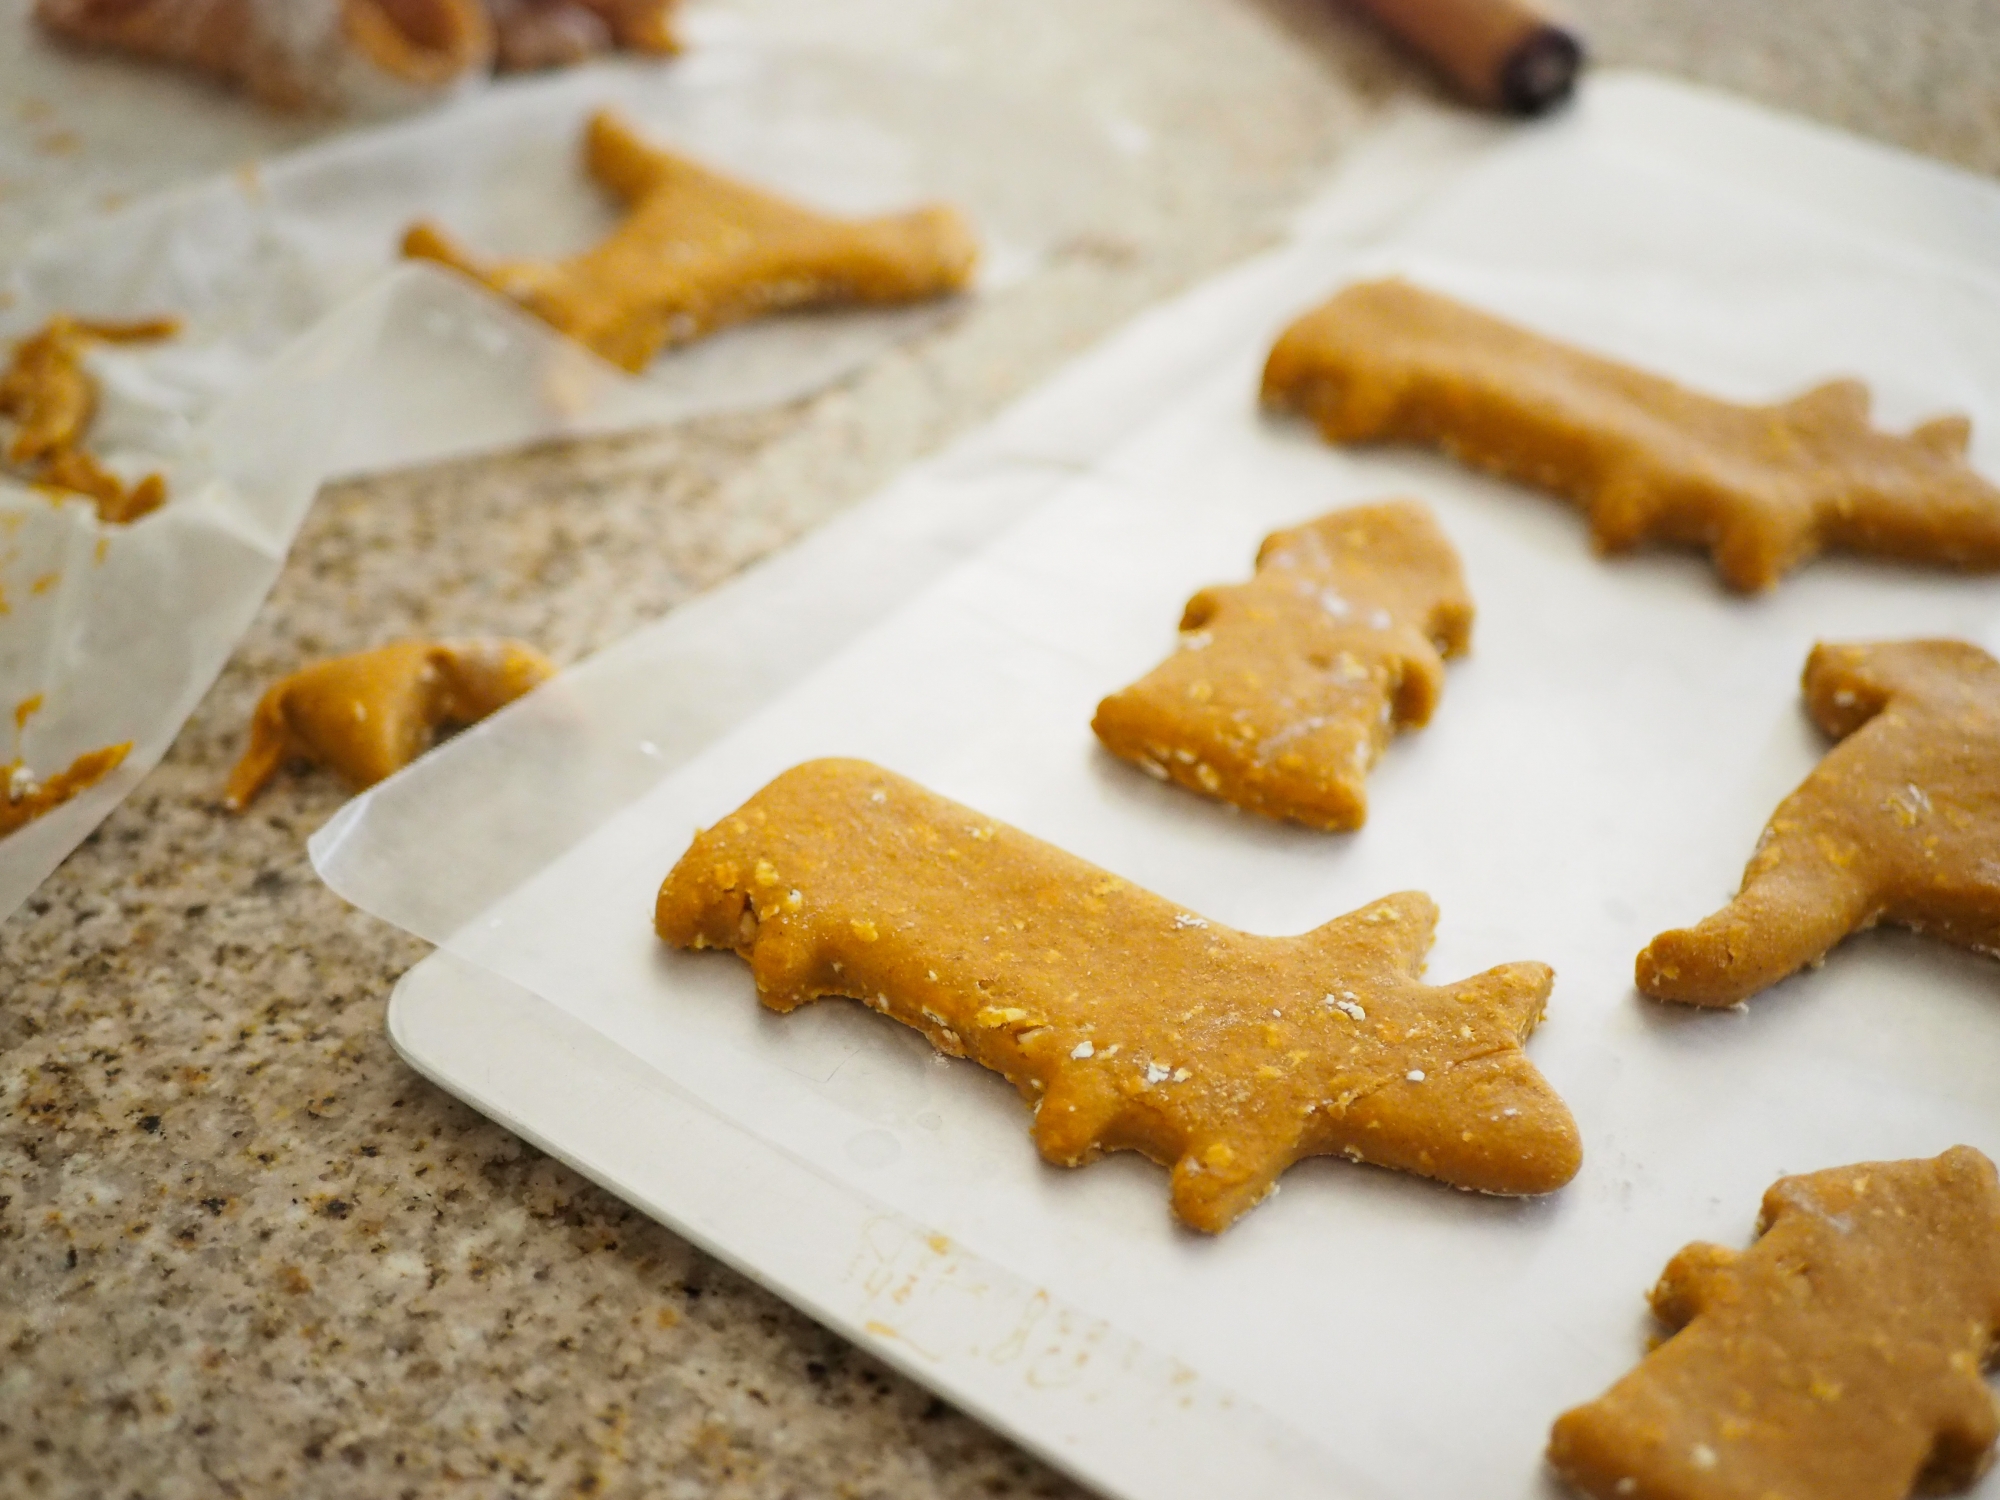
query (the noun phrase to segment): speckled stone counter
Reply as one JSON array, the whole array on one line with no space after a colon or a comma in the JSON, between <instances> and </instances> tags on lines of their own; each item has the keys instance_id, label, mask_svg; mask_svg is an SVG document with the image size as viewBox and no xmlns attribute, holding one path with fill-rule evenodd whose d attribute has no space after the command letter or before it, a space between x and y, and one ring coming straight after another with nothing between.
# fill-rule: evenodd
<instances>
[{"instance_id":1,"label":"speckled stone counter","mask_svg":"<svg viewBox=\"0 0 2000 1500\"><path fill-rule=\"evenodd\" d=\"M304 658L414 632L516 633L571 661L732 574L981 420L1136 310L1265 243L1387 98L1431 85L1403 56L1327 0L825 0L741 0L752 20L831 38L897 17L911 49L1117 116L1151 144L1136 166L1145 206L1124 238L1073 247L1037 277L815 398L776 411L347 484L322 494L258 623L163 765L0 933L0 1496L397 1496L900 1497L1076 1495L1070 1483L409 1073L383 1035L386 995L425 945L344 906L312 876L303 841L341 800L326 778L287 777L241 820L219 812L216 795L260 685ZM2000 171L2000 8L1969 0L1574 0L1601 57L1696 77L1988 172Z\"/></svg>"}]
</instances>

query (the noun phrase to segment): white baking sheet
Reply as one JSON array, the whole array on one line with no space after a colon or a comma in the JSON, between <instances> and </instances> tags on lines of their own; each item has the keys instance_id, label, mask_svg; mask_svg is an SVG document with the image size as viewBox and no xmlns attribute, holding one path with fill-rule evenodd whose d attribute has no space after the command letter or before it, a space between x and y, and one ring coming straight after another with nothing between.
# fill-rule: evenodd
<instances>
[{"instance_id":1,"label":"white baking sheet","mask_svg":"<svg viewBox=\"0 0 2000 1500\"><path fill-rule=\"evenodd\" d=\"M829 210L864 214L939 198L964 207L983 240L982 290L1017 281L1069 236L1116 223L1123 180L1115 151L1056 105L1013 100L929 74L857 57L721 42L668 65L613 61L499 86L425 117L340 137L275 161L142 200L40 239L0 278L0 340L19 336L59 311L94 317L180 316L186 328L169 342L102 348L92 358L104 391L91 448L130 477L161 468L171 481L168 505L129 527L103 527L83 501L60 503L0 475L0 714L37 699L42 706L0 751L46 775L87 749L130 739L135 751L107 782L0 843L1 920L157 761L258 607L322 479L782 402L822 386L953 311L957 299L906 309L805 314L765 320L665 355L631 378L459 277L395 258L401 231L421 216L438 219L485 255L556 254L594 241L614 214L577 167L580 132L592 109L616 107L658 141Z\"/></svg>"},{"instance_id":2,"label":"white baking sheet","mask_svg":"<svg viewBox=\"0 0 2000 1500\"><path fill-rule=\"evenodd\" d=\"M1981 466L2000 474L2000 289L1970 257L2000 218L1990 186L1641 78L1595 82L1576 117L1499 148L1365 250L1314 237L1174 309L1097 359L1102 391L1144 390L1149 416L1071 478L989 465L1019 520L887 617L836 606L827 628L845 647L800 676L746 656L747 677L784 690L717 715L727 731L688 745L632 736L647 680L658 722L728 674L728 651L694 637L563 680L350 808L314 841L321 873L349 898L446 944L418 1018L462 1023L398 1035L421 1066L1105 1489L1135 1496L1218 1494L1216 1474L1255 1476L1260 1493L1434 1497L1543 1493L1539 1453L1554 1414L1598 1391L1644 1351L1643 1290L1687 1239L1744 1240L1763 1188L1780 1173L1969 1144L2000 1151L2000 1017L1991 962L1892 933L1868 935L1741 1013L1691 1014L1634 995L1631 957L1655 931L1699 917L1727 895L1766 815L1823 748L1797 706L1796 677L1813 640L1955 633L2000 649L2000 598L1992 581L1829 561L1752 602L1724 594L1701 558L1663 553L1600 563L1565 507L1412 454L1335 452L1254 408L1256 368L1282 322L1351 277L1395 269L1556 334L1741 398L1777 397L1833 372L1866 376L1888 422L1968 410ZM1127 1157L1064 1173L1039 1163L1012 1091L971 1065L933 1058L920 1037L838 1002L779 1019L760 1011L740 962L664 952L649 930L652 893L689 838L790 763L829 752L866 755L1236 927L1295 932L1397 888L1429 889L1444 909L1433 977L1534 957L1558 969L1549 1023L1530 1051L1579 1116L1588 1158L1573 1186L1537 1204L1469 1198L1411 1178L1324 1161L1295 1167L1278 1196L1217 1241L1173 1229L1161 1170ZM1385 493L1427 498L1460 548L1480 611L1472 658L1454 666L1433 726L1396 744L1372 778L1369 827L1336 839L1244 818L1148 780L1097 751L1087 729L1094 701L1157 661L1192 588L1242 575L1266 530ZM620 1106L682 1110L901 1232L937 1232L988 1277L947 1281L957 1314L914 1271L907 1305L855 1286L871 1242L836 1210L809 1224L742 1209L690 1162L652 1174L580 1085L618 1073ZM1037 1294L1099 1334L1112 1375L1075 1363L1079 1392L1118 1391L1129 1403L1061 1421L999 1332ZM575 1047L540 1092L520 1077L519 1042L568 1027L592 1039ZM537 835L534 788L560 784L565 750L607 774L596 800L552 792ZM466 1024L466 994L513 995L520 1031ZM1200 1398L1185 1433L1166 1420L1177 1365ZM1176 318L1206 341L1202 358L1161 359ZM783 620L796 639L817 634L808 590ZM965 467L926 480L942 498L974 487ZM671 1132L649 1154L678 1161Z\"/></svg>"}]
</instances>

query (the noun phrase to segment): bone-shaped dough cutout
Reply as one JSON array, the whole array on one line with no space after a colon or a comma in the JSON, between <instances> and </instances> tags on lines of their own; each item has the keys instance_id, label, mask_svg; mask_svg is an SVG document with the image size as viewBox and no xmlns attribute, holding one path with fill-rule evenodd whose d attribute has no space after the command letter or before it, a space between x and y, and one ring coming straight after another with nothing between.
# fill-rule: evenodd
<instances>
[{"instance_id":1,"label":"bone-shaped dough cutout","mask_svg":"<svg viewBox=\"0 0 2000 1500\"><path fill-rule=\"evenodd\" d=\"M83 360L91 344L149 342L169 338L179 331L178 321L169 317L129 322L99 322L58 315L40 330L15 344L8 367L0 375L0 413L16 423L7 451L7 460L39 485L85 495L95 503L99 519L109 524L128 524L162 505L168 495L164 478L155 472L129 485L90 456L83 447L97 411L98 389Z\"/></svg>"},{"instance_id":2,"label":"bone-shaped dough cutout","mask_svg":"<svg viewBox=\"0 0 2000 1500\"><path fill-rule=\"evenodd\" d=\"M1427 508L1414 500L1348 508L1267 537L1257 555L1255 577L1243 584L1202 589L1186 605L1179 650L1143 679L1100 702L1092 727L1107 748L1153 775L1246 809L1327 830L1357 829L1367 818L1366 774L1396 732L1428 723L1443 688L1443 659L1466 651L1474 612L1455 551Z\"/></svg>"},{"instance_id":3,"label":"bone-shaped dough cutout","mask_svg":"<svg viewBox=\"0 0 2000 1500\"><path fill-rule=\"evenodd\" d=\"M0 765L0 839L7 836L71 800L98 783L123 763L132 746L129 741L82 753L68 766L44 779L37 779L22 760Z\"/></svg>"},{"instance_id":4,"label":"bone-shaped dough cutout","mask_svg":"<svg viewBox=\"0 0 2000 1500\"><path fill-rule=\"evenodd\" d=\"M366 789L409 764L428 749L440 727L475 723L553 676L554 665L531 647L509 640L471 639L434 642L406 641L313 664L278 680L261 698L252 721L249 746L229 778L224 803L234 810L244 809L288 760L300 759L332 769L357 790Z\"/></svg>"},{"instance_id":5,"label":"bone-shaped dough cutout","mask_svg":"<svg viewBox=\"0 0 2000 1500\"><path fill-rule=\"evenodd\" d=\"M681 948L730 948L749 961L763 1004L782 1012L823 996L848 996L923 1032L941 1052L970 1058L1004 1075L1035 1108L1034 1141L1048 1162L1074 1167L1109 1151L1135 1150L1172 1169L1172 1211L1190 1228L1218 1233L1272 1191L1281 1172L1304 1156L1339 1154L1496 1195L1549 1193L1573 1177L1582 1153L1571 1113L1521 1050L1543 1013L1553 973L1542 963L1509 964L1446 987L1419 982L1438 912L1421 892L1393 895L1294 938L1251 936L1199 917L1069 854L864 761L820 760L793 767L697 839L661 885L655 914L658 935Z\"/></svg>"},{"instance_id":6,"label":"bone-shaped dough cutout","mask_svg":"<svg viewBox=\"0 0 2000 1500\"><path fill-rule=\"evenodd\" d=\"M1992 1162L1970 1147L1957 1147L1934 1159L1861 1164L1781 1179L1765 1196L1758 1241L1742 1254L1711 1244L1690 1244L1675 1257L1650 1297L1671 1335L1602 1397L1563 1415L1554 1426L1549 1456L1558 1473L1596 1500L1902 1500L1914 1491L1965 1486L1983 1470L2000 1426L1982 1371L2000 1336L2000 1189Z\"/></svg>"},{"instance_id":7,"label":"bone-shaped dough cutout","mask_svg":"<svg viewBox=\"0 0 2000 1500\"><path fill-rule=\"evenodd\" d=\"M370 97L372 84L419 91L440 89L487 67L494 51L493 25L481 0L36 0L35 17L50 33L74 43L126 52L181 66L242 87L265 101L282 107L327 106Z\"/></svg>"},{"instance_id":8,"label":"bone-shaped dough cutout","mask_svg":"<svg viewBox=\"0 0 2000 1500\"><path fill-rule=\"evenodd\" d=\"M956 211L942 205L871 219L845 219L814 212L648 145L613 114L599 113L588 124L585 146L587 172L630 208L622 224L602 243L565 260L480 263L433 225L419 223L404 237L404 254L446 264L492 288L616 365L638 372L660 351L768 312L840 304L900 304L938 297L968 286L979 253L972 229Z\"/></svg>"},{"instance_id":9,"label":"bone-shaped dough cutout","mask_svg":"<svg viewBox=\"0 0 2000 1500\"><path fill-rule=\"evenodd\" d=\"M1965 459L1970 429L1964 416L1938 417L1901 436L1871 426L1867 388L1851 379L1824 384L1788 402L1766 406L1733 404L1519 328L1439 294L1394 279L1353 285L1289 327L1271 351L1262 380L1265 402L1307 414L1332 443L1393 442L1433 446L1469 465L1556 493L1585 509L1598 550L1615 554L1648 540L1706 548L1723 580L1738 591L1763 590L1819 551L1835 550L1973 570L2000 568L2000 492Z\"/></svg>"},{"instance_id":10,"label":"bone-shaped dough cutout","mask_svg":"<svg viewBox=\"0 0 2000 1500\"><path fill-rule=\"evenodd\" d=\"M1637 957L1636 985L1655 998L1709 1006L1734 1005L1821 957L1850 933L1887 921L1984 952L2000 950L2000 662L1974 645L1952 639L1816 646L1803 673L1806 701L1819 727L1839 741L1768 822L1734 901L1693 928L1662 933Z\"/></svg>"}]
</instances>

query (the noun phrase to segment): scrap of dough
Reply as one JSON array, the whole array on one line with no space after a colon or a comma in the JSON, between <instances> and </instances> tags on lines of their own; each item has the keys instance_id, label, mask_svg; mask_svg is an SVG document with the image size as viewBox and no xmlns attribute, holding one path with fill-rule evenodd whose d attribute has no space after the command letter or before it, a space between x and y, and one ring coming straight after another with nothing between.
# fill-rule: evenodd
<instances>
[{"instance_id":1,"label":"scrap of dough","mask_svg":"<svg viewBox=\"0 0 2000 1500\"><path fill-rule=\"evenodd\" d=\"M1395 279L1353 285L1290 326L1271 351L1263 377L1264 401L1309 415L1332 443L1399 442L1434 446L1462 462L1563 496L1586 510L1597 549L1614 554L1649 539L1707 548L1724 582L1741 591L1763 590L1819 551L1831 549L1981 571L2000 568L2000 492L1965 461L1970 425L1962 415L1936 418L1901 436L1870 426L1868 391L1855 380L1836 381L1774 406L1735 405L1524 330L1441 295Z\"/></svg>"},{"instance_id":2,"label":"scrap of dough","mask_svg":"<svg viewBox=\"0 0 2000 1500\"><path fill-rule=\"evenodd\" d=\"M66 449L50 456L41 467L35 482L52 490L85 495L94 502L99 520L107 524L128 524L162 506L168 496L164 475L152 473L129 485L84 452Z\"/></svg>"},{"instance_id":3,"label":"scrap of dough","mask_svg":"<svg viewBox=\"0 0 2000 1500\"><path fill-rule=\"evenodd\" d=\"M1185 606L1180 649L1143 679L1100 702L1091 727L1108 749L1156 776L1253 811L1326 830L1358 829L1367 818L1365 775L1399 728L1427 724L1443 687L1443 659L1467 650L1474 611L1456 553L1426 506L1416 501L1394 501L1338 511L1265 539L1249 583L1201 590Z\"/></svg>"},{"instance_id":4,"label":"scrap of dough","mask_svg":"<svg viewBox=\"0 0 2000 1500\"><path fill-rule=\"evenodd\" d=\"M598 113L586 131L585 158L588 173L631 208L621 224L603 243L562 261L513 261L482 265L432 224L419 223L405 234L403 253L447 265L487 285L615 364L636 373L659 352L753 317L790 309L850 303L893 305L937 297L968 286L979 251L971 228L955 210L937 205L886 217L854 220L819 214L650 146L611 113Z\"/></svg>"},{"instance_id":5,"label":"scrap of dough","mask_svg":"<svg viewBox=\"0 0 2000 1500\"><path fill-rule=\"evenodd\" d=\"M405 767L428 749L441 726L477 722L545 681L556 669L542 654L519 642L496 639L406 641L314 664L284 677L264 693L253 718L249 747L230 777L224 803L236 812L245 808L287 760L298 758L332 769L359 791Z\"/></svg>"},{"instance_id":6,"label":"scrap of dough","mask_svg":"<svg viewBox=\"0 0 2000 1500\"><path fill-rule=\"evenodd\" d=\"M181 65L242 87L269 103L290 108L360 102L377 92L393 98L439 90L487 68L494 52L493 27L481 0L37 0L35 18L53 34L80 44L125 51Z\"/></svg>"},{"instance_id":7,"label":"scrap of dough","mask_svg":"<svg viewBox=\"0 0 2000 1500\"><path fill-rule=\"evenodd\" d=\"M83 753L66 768L39 782L19 759L0 767L0 838L4 838L70 800L105 778L123 762L132 747L130 741Z\"/></svg>"},{"instance_id":8,"label":"scrap of dough","mask_svg":"<svg viewBox=\"0 0 2000 1500\"><path fill-rule=\"evenodd\" d=\"M58 490L83 494L94 500L100 520L112 524L127 524L165 503L166 487L163 476L151 473L130 487L82 450L97 406L97 388L82 359L92 343L149 342L171 337L179 331L178 319L160 318L128 322L98 322L57 315L42 329L15 345L9 366L0 373L0 413L16 424L6 457L36 483Z\"/></svg>"},{"instance_id":9,"label":"scrap of dough","mask_svg":"<svg viewBox=\"0 0 2000 1500\"><path fill-rule=\"evenodd\" d=\"M1562 1416L1554 1426L1548 1457L1564 1479L1599 1500L1902 1500L1914 1492L1968 1486L1986 1466L2000 1421L1980 1369L1993 1357L2000 1328L2000 1184L1987 1157L1962 1145L1935 1159L1861 1164L1782 1179L1765 1195L1757 1242L1744 1254L1700 1242L1679 1252L1650 1296L1655 1313L1674 1333L1601 1397Z\"/></svg>"},{"instance_id":10,"label":"scrap of dough","mask_svg":"<svg viewBox=\"0 0 2000 1500\"><path fill-rule=\"evenodd\" d=\"M1662 933L1636 958L1636 985L1655 998L1706 1006L1731 1006L1819 959L1848 934L1884 922L1909 927L1981 952L2000 953L2000 662L1976 646L1953 639L1815 646L1802 682L1811 714L1823 731L1839 740L1766 825L1734 901L1693 928Z\"/></svg>"},{"instance_id":11,"label":"scrap of dough","mask_svg":"<svg viewBox=\"0 0 2000 1500\"><path fill-rule=\"evenodd\" d=\"M487 0L496 33L498 65L503 72L573 65L612 47L667 56L681 50L672 20L679 0Z\"/></svg>"},{"instance_id":12,"label":"scrap of dough","mask_svg":"<svg viewBox=\"0 0 2000 1500\"><path fill-rule=\"evenodd\" d=\"M782 1013L821 996L850 996L925 1034L939 1050L1001 1072L1035 1108L1034 1140L1048 1162L1074 1167L1109 1151L1135 1150L1172 1169L1172 1210L1190 1228L1216 1234L1270 1193L1285 1168L1304 1156L1340 1154L1491 1194L1541 1194L1562 1186L1577 1172L1582 1152L1571 1113L1521 1050L1543 1013L1553 973L1541 963L1509 964L1443 988L1419 982L1438 912L1423 893L1395 894L1295 938L1246 935L1183 910L1073 856L864 761L820 760L793 767L696 840L660 887L654 924L661 938L682 948L730 948L749 961L763 1004Z\"/></svg>"}]
</instances>

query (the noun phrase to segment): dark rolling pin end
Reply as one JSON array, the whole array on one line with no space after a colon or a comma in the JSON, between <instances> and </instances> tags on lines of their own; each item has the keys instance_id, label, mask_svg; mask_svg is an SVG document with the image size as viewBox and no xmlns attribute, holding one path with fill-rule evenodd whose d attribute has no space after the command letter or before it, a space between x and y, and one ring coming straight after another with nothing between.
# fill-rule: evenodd
<instances>
[{"instance_id":1,"label":"dark rolling pin end","mask_svg":"<svg viewBox=\"0 0 2000 1500\"><path fill-rule=\"evenodd\" d=\"M1470 100L1485 107L1521 115L1540 114L1569 98L1586 57L1579 35L1554 20L1530 0L1352 0L1427 59Z\"/></svg>"},{"instance_id":2,"label":"dark rolling pin end","mask_svg":"<svg viewBox=\"0 0 2000 1500\"><path fill-rule=\"evenodd\" d=\"M1539 114L1565 101L1571 94L1584 60L1583 46L1575 34L1555 24L1545 24L1525 35L1502 63L1499 78L1500 104L1509 112L1527 116Z\"/></svg>"}]
</instances>

